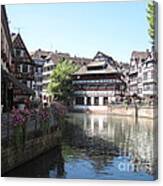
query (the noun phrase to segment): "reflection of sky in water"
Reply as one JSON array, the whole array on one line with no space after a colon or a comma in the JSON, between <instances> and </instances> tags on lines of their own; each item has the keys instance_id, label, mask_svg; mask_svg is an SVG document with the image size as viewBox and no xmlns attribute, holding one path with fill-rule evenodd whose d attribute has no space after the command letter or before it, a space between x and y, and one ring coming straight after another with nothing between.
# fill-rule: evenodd
<instances>
[{"instance_id":1,"label":"reflection of sky in water","mask_svg":"<svg viewBox=\"0 0 163 186\"><path fill-rule=\"evenodd\" d=\"M122 159L124 160L118 158L114 158L111 164L110 163L107 165L102 169L98 170L94 169L94 162L90 160L78 159L75 160L71 159L65 163L65 177L67 178L74 179L72 178L81 179L112 179L114 180L119 179L123 180L125 179L144 180L153 180L153 177L145 173L140 171L140 172L129 171L127 170L125 171L123 167L121 171L119 167L119 164L123 162L128 168L128 160L124 158ZM49 173L49 177L53 178L56 177L56 173L54 170L50 170Z\"/></svg>"},{"instance_id":2,"label":"reflection of sky in water","mask_svg":"<svg viewBox=\"0 0 163 186\"><path fill-rule=\"evenodd\" d=\"M97 115L77 114L73 114L68 118L69 122L74 124L75 126L80 125L87 137L93 138L97 137L102 140L101 147L103 142L107 143L112 143L114 147L118 148L118 155L114 156L114 151L112 155L112 159L107 164L107 153L106 156L106 162L102 163L103 159L98 152L95 152L97 157L95 161L90 158L92 160L88 160L78 159L72 167L72 160L67 161L65 164L66 178L83 178L106 179L125 179L148 180L154 179L152 175L154 170L153 165L154 156L153 147L154 143L153 130L153 120L143 119L139 119L135 122L133 118L119 117L111 117L107 115ZM73 135L76 140L78 140L78 136ZM94 142L95 144L94 148L97 149L96 142ZM101 164L99 169L96 167L100 166L97 164ZM102 151L105 149L101 149ZM78 119L80 122L79 124ZM78 135L81 136L81 134Z\"/></svg>"}]
</instances>

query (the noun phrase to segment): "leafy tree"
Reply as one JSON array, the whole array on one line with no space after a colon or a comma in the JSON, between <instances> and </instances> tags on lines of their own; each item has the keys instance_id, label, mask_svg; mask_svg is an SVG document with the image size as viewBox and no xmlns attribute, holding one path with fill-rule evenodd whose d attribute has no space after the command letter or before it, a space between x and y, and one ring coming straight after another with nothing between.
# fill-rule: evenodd
<instances>
[{"instance_id":1,"label":"leafy tree","mask_svg":"<svg viewBox=\"0 0 163 186\"><path fill-rule=\"evenodd\" d=\"M78 70L78 66L71 61L69 60L63 59L58 63L56 67L53 71L50 78L51 80L51 81L48 85L48 90L49 94L53 95L55 98L55 99L63 102L67 104L71 98L73 91L72 80L72 76L71 76L74 72Z\"/></svg>"},{"instance_id":2,"label":"leafy tree","mask_svg":"<svg viewBox=\"0 0 163 186\"><path fill-rule=\"evenodd\" d=\"M155 37L155 5L154 1L150 1L148 4L147 11L147 18L149 25L149 27L148 32L150 37L152 41L152 43L154 43Z\"/></svg>"}]
</instances>

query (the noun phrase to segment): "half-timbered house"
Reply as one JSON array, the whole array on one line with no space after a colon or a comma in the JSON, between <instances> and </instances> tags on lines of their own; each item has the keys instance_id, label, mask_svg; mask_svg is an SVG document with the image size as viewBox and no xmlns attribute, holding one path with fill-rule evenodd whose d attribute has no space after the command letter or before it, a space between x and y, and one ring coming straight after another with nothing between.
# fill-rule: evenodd
<instances>
[{"instance_id":1,"label":"half-timbered house","mask_svg":"<svg viewBox=\"0 0 163 186\"><path fill-rule=\"evenodd\" d=\"M120 70L119 65L120 64L115 61L114 61L112 57L106 55L101 52L98 52L92 61L87 65L85 65L78 71L73 74L74 95L73 106L76 109L86 109L90 110L97 109L102 109L109 105L109 103L118 101L118 99L119 99L124 95L126 86L125 82L123 80L123 75Z\"/></svg>"},{"instance_id":2,"label":"half-timbered house","mask_svg":"<svg viewBox=\"0 0 163 186\"><path fill-rule=\"evenodd\" d=\"M13 74L19 81L21 83L24 85L24 89L27 89L23 91L19 89L14 89L14 102L19 103L24 103L24 101L30 97L34 92L32 90L34 78L34 63L24 43L20 34L20 33L16 34L12 34L12 39L13 53L13 57L12 62L15 66L15 68L13 72Z\"/></svg>"}]
</instances>

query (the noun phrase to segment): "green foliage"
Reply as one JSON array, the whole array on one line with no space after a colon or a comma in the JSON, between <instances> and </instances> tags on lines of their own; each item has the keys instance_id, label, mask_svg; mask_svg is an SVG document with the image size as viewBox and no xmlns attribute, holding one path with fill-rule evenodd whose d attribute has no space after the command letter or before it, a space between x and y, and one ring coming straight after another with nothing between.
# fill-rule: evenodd
<instances>
[{"instance_id":1,"label":"green foliage","mask_svg":"<svg viewBox=\"0 0 163 186\"><path fill-rule=\"evenodd\" d=\"M50 78L51 78L51 82L48 85L48 90L49 94L53 95L54 96L56 100L62 101L65 103L67 103L70 99L73 92L72 79L71 75L76 71L78 70L78 66L71 62L71 61L64 59L66 60L61 60L53 71Z\"/></svg>"},{"instance_id":2,"label":"green foliage","mask_svg":"<svg viewBox=\"0 0 163 186\"><path fill-rule=\"evenodd\" d=\"M147 19L149 24L149 28L148 31L150 37L152 41L153 44L155 37L155 5L153 1L151 1L148 3L147 14Z\"/></svg>"}]
</instances>

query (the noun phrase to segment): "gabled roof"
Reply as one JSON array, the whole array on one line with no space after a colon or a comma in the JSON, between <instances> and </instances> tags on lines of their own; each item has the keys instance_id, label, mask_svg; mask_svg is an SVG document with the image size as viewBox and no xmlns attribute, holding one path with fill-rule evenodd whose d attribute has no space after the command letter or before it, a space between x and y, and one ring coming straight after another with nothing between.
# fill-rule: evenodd
<instances>
[{"instance_id":1,"label":"gabled roof","mask_svg":"<svg viewBox=\"0 0 163 186\"><path fill-rule=\"evenodd\" d=\"M114 61L112 57L108 56L101 52L97 52L97 53L93 59L94 60L87 65L85 65L78 70L80 71L75 72L74 75L82 75L86 74L84 75L93 74L106 74L115 73L119 73L117 66L117 62ZM99 69L94 70L96 69L89 70L91 69L88 70L89 67L99 67L97 66L102 66L105 68ZM95 61L100 57L104 57L106 59L103 61Z\"/></svg>"},{"instance_id":2,"label":"gabled roof","mask_svg":"<svg viewBox=\"0 0 163 186\"><path fill-rule=\"evenodd\" d=\"M100 51L98 51L93 59L94 62L95 60L95 59L99 57L103 57L107 59L113 60L113 58L107 55Z\"/></svg>"},{"instance_id":3,"label":"gabled roof","mask_svg":"<svg viewBox=\"0 0 163 186\"><path fill-rule=\"evenodd\" d=\"M27 49L21 36L19 32L18 34L12 34L12 38L11 36L12 40L12 44L13 48L18 49L23 49L25 52L25 58L27 58L30 62L34 64L34 63Z\"/></svg>"}]
</instances>

